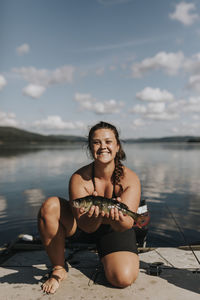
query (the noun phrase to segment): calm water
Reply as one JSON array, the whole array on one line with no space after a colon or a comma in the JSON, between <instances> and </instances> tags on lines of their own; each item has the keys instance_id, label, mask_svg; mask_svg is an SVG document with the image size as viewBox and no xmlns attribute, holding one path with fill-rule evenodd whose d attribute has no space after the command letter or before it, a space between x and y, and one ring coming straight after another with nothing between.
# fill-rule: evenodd
<instances>
[{"instance_id":1,"label":"calm water","mask_svg":"<svg viewBox=\"0 0 200 300\"><path fill-rule=\"evenodd\" d=\"M147 201L151 215L151 223L149 227L148 242L148 246L172 246L185 244L184 240L173 218L174 217L183 231L188 242L193 243L200 242L200 145L140 144L134 144L132 145L124 145L127 156L125 164L136 172L140 178L142 183L143 196ZM37 234L37 213L41 204L45 198L51 195L55 195L68 198L68 182L71 175L77 168L91 161L86 154L85 148L79 147L80 148L47 149L43 149L36 151L0 154L0 245L15 238L18 234L23 233Z\"/></svg>"}]
</instances>

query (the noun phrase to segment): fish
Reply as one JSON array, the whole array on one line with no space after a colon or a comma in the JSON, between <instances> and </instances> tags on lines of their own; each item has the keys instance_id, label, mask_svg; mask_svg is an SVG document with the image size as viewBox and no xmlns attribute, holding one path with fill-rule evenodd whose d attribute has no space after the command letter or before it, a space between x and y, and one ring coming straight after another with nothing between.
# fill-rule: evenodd
<instances>
[{"instance_id":1,"label":"fish","mask_svg":"<svg viewBox=\"0 0 200 300\"><path fill-rule=\"evenodd\" d=\"M143 214L139 214L132 211L131 211L127 205L121 202L120 202L114 198L108 198L101 196L96 196L90 195L72 200L72 206L75 208L84 208L85 212L88 212L93 205L99 207L101 213L103 210L106 214L110 212L112 208L116 208L120 211L125 215L132 217L138 227L141 228L148 224L149 220L149 215L145 213Z\"/></svg>"}]
</instances>

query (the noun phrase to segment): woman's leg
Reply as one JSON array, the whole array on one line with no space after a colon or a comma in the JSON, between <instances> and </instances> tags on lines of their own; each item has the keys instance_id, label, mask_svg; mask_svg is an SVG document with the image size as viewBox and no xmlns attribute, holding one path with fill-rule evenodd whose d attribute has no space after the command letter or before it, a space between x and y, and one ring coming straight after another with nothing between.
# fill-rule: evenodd
<instances>
[{"instance_id":1,"label":"woman's leg","mask_svg":"<svg viewBox=\"0 0 200 300\"><path fill-rule=\"evenodd\" d=\"M43 204L39 212L38 217L38 226L41 238L53 267L52 276L43 284L42 288L44 292L50 293L54 293L58 287L60 281L66 278L65 261L65 237L70 236L74 234L76 230L76 222L72 214L69 203L65 200L57 197L51 197L46 200Z\"/></svg>"},{"instance_id":2,"label":"woman's leg","mask_svg":"<svg viewBox=\"0 0 200 300\"><path fill-rule=\"evenodd\" d=\"M131 285L136 279L138 275L139 271L139 258L137 254L131 252L125 251L117 251L119 252L114 252L107 255L102 258L102 262L104 267L105 275L107 279L113 286L121 288L124 288Z\"/></svg>"}]
</instances>

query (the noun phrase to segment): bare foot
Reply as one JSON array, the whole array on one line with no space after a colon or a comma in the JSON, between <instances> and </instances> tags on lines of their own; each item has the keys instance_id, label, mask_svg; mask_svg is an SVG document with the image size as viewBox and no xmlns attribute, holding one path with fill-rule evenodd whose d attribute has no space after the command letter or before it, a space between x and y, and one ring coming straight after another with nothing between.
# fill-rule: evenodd
<instances>
[{"instance_id":1,"label":"bare foot","mask_svg":"<svg viewBox=\"0 0 200 300\"><path fill-rule=\"evenodd\" d=\"M60 284L60 282L66 278L67 277L67 273L65 268L60 266L57 266L52 269L52 273L50 275L49 279L48 279L43 283L41 289L42 287L43 292L49 294L54 294L58 288Z\"/></svg>"}]
</instances>

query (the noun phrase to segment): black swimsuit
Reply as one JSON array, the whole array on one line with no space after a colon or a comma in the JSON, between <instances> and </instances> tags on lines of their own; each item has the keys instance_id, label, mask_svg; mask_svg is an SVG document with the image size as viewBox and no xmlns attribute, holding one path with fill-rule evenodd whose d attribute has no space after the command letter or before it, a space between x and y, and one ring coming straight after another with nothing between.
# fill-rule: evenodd
<instances>
[{"instance_id":1,"label":"black swimsuit","mask_svg":"<svg viewBox=\"0 0 200 300\"><path fill-rule=\"evenodd\" d=\"M119 251L127 251L132 252L138 254L136 242L136 237L134 228L129 229L123 232L114 231L112 228L109 224L103 224L93 233L90 234L94 235L96 244L97 246L98 253L100 257L101 258L108 254ZM94 190L96 190L95 184L94 173L94 166L93 168L92 175L92 179L94 187ZM113 188L113 193L112 197L114 198L116 197L115 192L114 185Z\"/></svg>"},{"instance_id":2,"label":"black swimsuit","mask_svg":"<svg viewBox=\"0 0 200 300\"><path fill-rule=\"evenodd\" d=\"M96 243L96 245L99 257L102 258L106 255L107 255L114 252L122 251L126 251L138 254L136 240L136 236L134 228L132 228L122 232L114 231L110 225L108 224L102 224L95 232L91 233L86 233L78 228L76 234L69 239L72 240L78 240L79 242L83 242ZM96 190L95 185L94 172L94 168L93 166L92 175L92 179L94 187L94 190ZM116 198L113 186L113 193L112 197Z\"/></svg>"}]
</instances>

